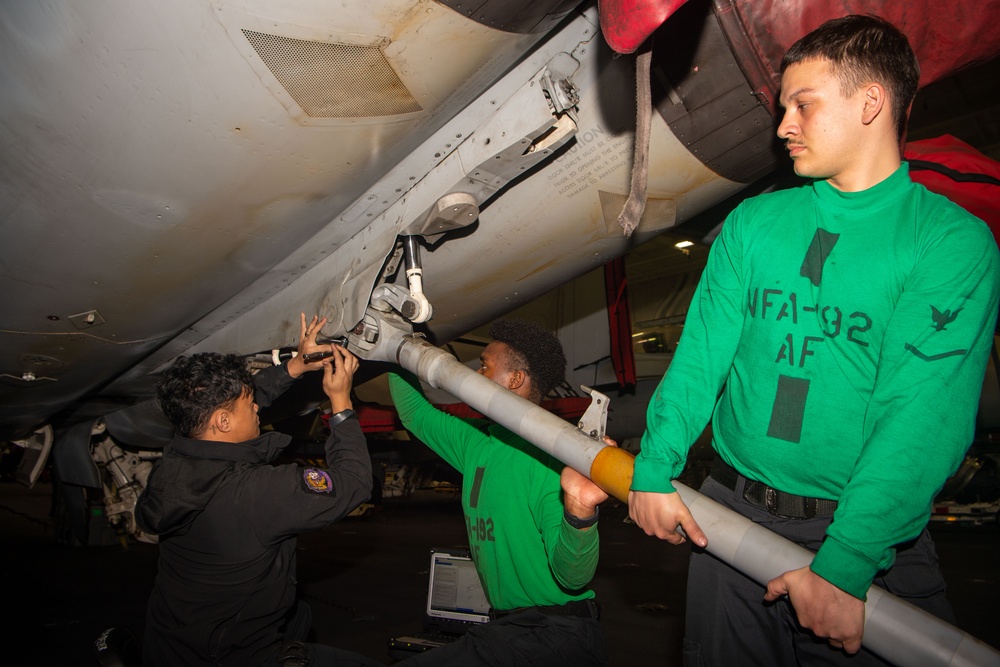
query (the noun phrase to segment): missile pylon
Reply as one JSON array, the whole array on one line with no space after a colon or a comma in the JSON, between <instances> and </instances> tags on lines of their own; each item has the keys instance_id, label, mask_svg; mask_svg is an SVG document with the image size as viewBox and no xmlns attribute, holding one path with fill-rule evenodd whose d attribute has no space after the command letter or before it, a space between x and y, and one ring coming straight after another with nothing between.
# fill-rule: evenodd
<instances>
[{"instance_id":1,"label":"missile pylon","mask_svg":"<svg viewBox=\"0 0 1000 667\"><path fill-rule=\"evenodd\" d=\"M349 336L352 349L365 359L395 362L436 388L442 389L581 473L586 475L612 496L627 503L635 458L625 451L593 439L568 422L487 379L412 332L410 325L394 314L370 310L362 324ZM874 585L868 590L862 646L900 667L1000 667L1000 652L982 641ZM807 566L812 560L814 553L760 526L681 483L672 482L708 540L707 551L766 587L767 582L787 571Z\"/></svg>"}]
</instances>

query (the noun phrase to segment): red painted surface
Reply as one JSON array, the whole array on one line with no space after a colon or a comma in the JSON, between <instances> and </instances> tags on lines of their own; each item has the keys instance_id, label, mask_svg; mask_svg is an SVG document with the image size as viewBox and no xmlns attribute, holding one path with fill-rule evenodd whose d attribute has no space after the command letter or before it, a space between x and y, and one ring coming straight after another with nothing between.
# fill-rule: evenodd
<instances>
[{"instance_id":1,"label":"red painted surface","mask_svg":"<svg viewBox=\"0 0 1000 667\"><path fill-rule=\"evenodd\" d=\"M599 0L599 11L601 28L608 45L618 53L631 53L636 51L642 44L676 9L685 4L686 0Z\"/></svg>"},{"instance_id":2,"label":"red painted surface","mask_svg":"<svg viewBox=\"0 0 1000 667\"><path fill-rule=\"evenodd\" d=\"M716 10L721 19L724 13L737 16L745 39L734 39L734 23L722 20L727 36L734 45L734 53L746 73L759 69L765 73L762 80L750 80L754 87L765 91L772 105L780 87L779 67L782 56L794 42L827 20L851 14L876 14L890 21L906 34L921 66L921 87L946 77L961 69L990 60L1000 54L1000 3L965 0L956 0L946 3L911 0L904 2L876 2L866 0L716 0Z\"/></svg>"},{"instance_id":3,"label":"red painted surface","mask_svg":"<svg viewBox=\"0 0 1000 667\"><path fill-rule=\"evenodd\" d=\"M877 2L869 0L714 0L716 14L736 57L755 92L762 92L773 115L778 111L775 103L780 87L779 67L782 56L794 42L827 20L850 14L878 14L898 26L908 37L921 65L921 87L964 69L1000 56L1000 2L976 0L953 0L947 3L913 0L902 2ZM619 53L632 53L687 0L599 0L599 10L602 31L608 44Z\"/></svg>"},{"instance_id":4,"label":"red painted surface","mask_svg":"<svg viewBox=\"0 0 1000 667\"><path fill-rule=\"evenodd\" d=\"M927 189L945 196L986 222L1000 245L1000 162L995 161L950 134L935 138L907 143L903 157L911 163L910 174L913 180L924 185ZM919 168L922 163L940 165L941 169Z\"/></svg>"}]
</instances>

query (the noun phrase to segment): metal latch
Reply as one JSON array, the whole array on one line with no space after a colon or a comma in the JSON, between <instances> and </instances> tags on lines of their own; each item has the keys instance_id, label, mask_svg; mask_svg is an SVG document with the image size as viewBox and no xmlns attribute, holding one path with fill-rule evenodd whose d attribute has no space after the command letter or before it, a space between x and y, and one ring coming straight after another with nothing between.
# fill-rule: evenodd
<instances>
[{"instance_id":1,"label":"metal latch","mask_svg":"<svg viewBox=\"0 0 1000 667\"><path fill-rule=\"evenodd\" d=\"M578 428L584 433L595 440L602 441L605 435L608 410L610 399L604 394L581 384L581 390L591 395L592 401L578 423Z\"/></svg>"}]
</instances>

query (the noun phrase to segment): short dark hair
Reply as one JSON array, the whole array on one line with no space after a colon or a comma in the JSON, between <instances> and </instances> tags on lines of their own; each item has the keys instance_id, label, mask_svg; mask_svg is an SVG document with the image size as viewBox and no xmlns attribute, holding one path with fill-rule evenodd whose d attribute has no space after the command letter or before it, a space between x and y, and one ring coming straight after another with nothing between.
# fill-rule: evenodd
<instances>
[{"instance_id":1,"label":"short dark hair","mask_svg":"<svg viewBox=\"0 0 1000 667\"><path fill-rule=\"evenodd\" d=\"M254 381L245 358L235 354L199 353L189 357L185 356L178 357L172 365L164 371L157 392L162 410L180 435L190 438L200 433L207 427L211 415L219 408L231 407L240 397L254 393Z\"/></svg>"},{"instance_id":2,"label":"short dark hair","mask_svg":"<svg viewBox=\"0 0 1000 667\"><path fill-rule=\"evenodd\" d=\"M493 339L508 346L516 358L512 361L529 375L536 400L541 400L553 389L565 380L566 359L561 343L554 334L536 324L524 321L511 319L499 319L492 324L489 334Z\"/></svg>"},{"instance_id":3,"label":"short dark hair","mask_svg":"<svg viewBox=\"0 0 1000 667\"><path fill-rule=\"evenodd\" d=\"M874 15L850 15L830 20L797 41L783 57L780 68L782 75L789 66L806 60L825 59L831 62L845 95L849 95L868 82L877 82L887 86L890 96L892 118L895 122L898 138L903 136L906 124L907 111L917 92L920 75L919 63L905 35L889 21Z\"/></svg>"}]
</instances>

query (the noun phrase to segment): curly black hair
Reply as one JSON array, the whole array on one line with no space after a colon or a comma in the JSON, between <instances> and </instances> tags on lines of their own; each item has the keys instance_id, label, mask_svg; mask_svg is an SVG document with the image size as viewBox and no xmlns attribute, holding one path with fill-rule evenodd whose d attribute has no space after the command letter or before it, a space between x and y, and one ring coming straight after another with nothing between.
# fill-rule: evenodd
<instances>
[{"instance_id":1,"label":"curly black hair","mask_svg":"<svg viewBox=\"0 0 1000 667\"><path fill-rule=\"evenodd\" d=\"M561 343L553 333L534 323L511 319L499 319L492 324L488 334L494 339L508 346L515 356L512 360L514 366L521 367L530 376L535 399L540 400L565 379L566 359Z\"/></svg>"},{"instance_id":2,"label":"curly black hair","mask_svg":"<svg viewBox=\"0 0 1000 667\"><path fill-rule=\"evenodd\" d=\"M254 393L253 377L244 358L235 354L199 353L189 357L181 356L165 371L157 388L157 394L163 411L178 433L186 437L194 437L205 429L213 412L217 409L231 406L242 396Z\"/></svg>"}]
</instances>

